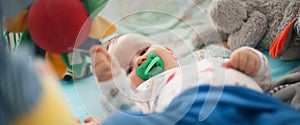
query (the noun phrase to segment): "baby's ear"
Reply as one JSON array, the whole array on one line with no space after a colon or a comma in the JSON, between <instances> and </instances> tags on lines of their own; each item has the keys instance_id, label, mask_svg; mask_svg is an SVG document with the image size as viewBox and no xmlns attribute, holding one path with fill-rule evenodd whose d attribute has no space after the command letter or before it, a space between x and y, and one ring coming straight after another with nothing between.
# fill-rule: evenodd
<instances>
[{"instance_id":1,"label":"baby's ear","mask_svg":"<svg viewBox=\"0 0 300 125\"><path fill-rule=\"evenodd\" d=\"M173 50L167 47L164 47L167 51L168 52L172 55L177 59L178 57L175 55Z\"/></svg>"},{"instance_id":2,"label":"baby's ear","mask_svg":"<svg viewBox=\"0 0 300 125\"><path fill-rule=\"evenodd\" d=\"M173 50L168 47L164 47L167 51L168 52L172 54L174 53Z\"/></svg>"},{"instance_id":3,"label":"baby's ear","mask_svg":"<svg viewBox=\"0 0 300 125\"><path fill-rule=\"evenodd\" d=\"M247 19L247 5L246 3L239 0L213 0L208 10L208 13L214 25L215 25L220 29L226 33L231 33L240 29L243 24Z\"/></svg>"}]
</instances>

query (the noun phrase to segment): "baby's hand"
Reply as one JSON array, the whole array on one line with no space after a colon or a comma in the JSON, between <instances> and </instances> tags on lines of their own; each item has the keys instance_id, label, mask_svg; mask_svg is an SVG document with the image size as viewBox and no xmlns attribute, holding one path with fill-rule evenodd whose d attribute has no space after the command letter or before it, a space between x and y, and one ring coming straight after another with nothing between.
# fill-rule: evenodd
<instances>
[{"instance_id":1,"label":"baby's hand","mask_svg":"<svg viewBox=\"0 0 300 125\"><path fill-rule=\"evenodd\" d=\"M101 121L102 121L101 118L94 116L89 116L85 118L84 119L84 124L81 125L100 125Z\"/></svg>"},{"instance_id":2,"label":"baby's hand","mask_svg":"<svg viewBox=\"0 0 300 125\"><path fill-rule=\"evenodd\" d=\"M261 65L261 61L259 56L254 52L250 49L245 48L241 48L236 50L231 54L229 61L226 62L225 65L227 67L236 69L248 75L255 75L260 69Z\"/></svg>"},{"instance_id":3,"label":"baby's hand","mask_svg":"<svg viewBox=\"0 0 300 125\"><path fill-rule=\"evenodd\" d=\"M101 82L109 80L113 78L113 76L115 76L119 74L121 70L119 69L121 69L116 59L112 59L112 56L109 54L108 54L107 50L102 47L103 46L97 45L99 46L95 46L91 47L90 51L91 59L92 57L92 62L93 70L99 82Z\"/></svg>"}]
</instances>

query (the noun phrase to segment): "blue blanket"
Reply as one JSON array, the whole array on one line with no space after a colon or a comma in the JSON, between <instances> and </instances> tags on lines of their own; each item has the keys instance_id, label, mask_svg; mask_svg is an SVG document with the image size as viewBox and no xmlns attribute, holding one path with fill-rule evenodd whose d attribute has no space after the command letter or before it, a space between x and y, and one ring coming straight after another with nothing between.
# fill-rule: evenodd
<instances>
[{"instance_id":1,"label":"blue blanket","mask_svg":"<svg viewBox=\"0 0 300 125\"><path fill-rule=\"evenodd\" d=\"M104 121L102 125L118 125L122 124L135 125L174 125L172 124L181 125L194 125L211 124L216 125L220 124L237 125L243 124L248 125L263 125L267 124L274 125L300 125L300 113L294 109L282 103L278 100L272 97L255 91L240 87L230 86L223 87L201 86L187 90L172 101L172 103L168 106L164 112L151 114L147 115L131 112L115 114Z\"/></svg>"},{"instance_id":2,"label":"blue blanket","mask_svg":"<svg viewBox=\"0 0 300 125\"><path fill-rule=\"evenodd\" d=\"M272 79L273 81L276 80L286 74L290 71L294 69L299 66L300 66L300 60L288 61L283 61L279 59L274 59L269 56L268 52L263 52L264 54L268 59L270 66L272 74Z\"/></svg>"}]
</instances>

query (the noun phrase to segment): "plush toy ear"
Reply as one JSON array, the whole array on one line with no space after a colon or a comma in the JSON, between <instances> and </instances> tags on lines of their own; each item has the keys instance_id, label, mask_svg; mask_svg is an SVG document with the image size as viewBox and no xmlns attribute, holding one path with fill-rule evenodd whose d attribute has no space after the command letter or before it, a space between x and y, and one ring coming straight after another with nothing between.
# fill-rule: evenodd
<instances>
[{"instance_id":1,"label":"plush toy ear","mask_svg":"<svg viewBox=\"0 0 300 125\"><path fill-rule=\"evenodd\" d=\"M29 10L28 19L28 28L34 42L39 46L47 51L55 53L64 53L69 52L71 48L77 47L81 45L87 37L89 33L90 29L90 24L88 20L85 25L85 22L88 18L88 13L84 5L78 0L36 0ZM78 37L76 36L81 35ZM86 25L88 26L82 26Z\"/></svg>"},{"instance_id":2,"label":"plush toy ear","mask_svg":"<svg viewBox=\"0 0 300 125\"><path fill-rule=\"evenodd\" d=\"M212 21L217 27L218 28L226 33L231 33L240 29L242 25L247 19L247 7L246 3L242 2L239 0L213 0L208 10L209 16L211 17Z\"/></svg>"},{"instance_id":3,"label":"plush toy ear","mask_svg":"<svg viewBox=\"0 0 300 125\"><path fill-rule=\"evenodd\" d=\"M279 34L274 40L271 45L269 49L269 55L273 58L277 58L285 53L285 52L290 46L291 44L292 46L294 41L296 41L292 39L294 39L296 35L295 34L294 27L293 27L297 19L293 19L286 27L283 31L279 33ZM289 55L291 55L290 53ZM288 56L287 54L286 56Z\"/></svg>"}]
</instances>

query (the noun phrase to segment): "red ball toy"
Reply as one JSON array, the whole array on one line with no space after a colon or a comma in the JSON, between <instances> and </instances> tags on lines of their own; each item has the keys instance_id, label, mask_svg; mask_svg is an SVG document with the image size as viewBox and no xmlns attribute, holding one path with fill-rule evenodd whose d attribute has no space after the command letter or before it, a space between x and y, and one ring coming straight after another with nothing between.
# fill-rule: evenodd
<instances>
[{"instance_id":1,"label":"red ball toy","mask_svg":"<svg viewBox=\"0 0 300 125\"><path fill-rule=\"evenodd\" d=\"M78 0L36 0L31 7L28 14L28 29L32 38L37 45L47 51L55 53L62 53L71 52L70 48L74 48L80 46L85 40L88 36L90 29L90 22L88 19L88 13L84 5Z\"/></svg>"}]
</instances>

